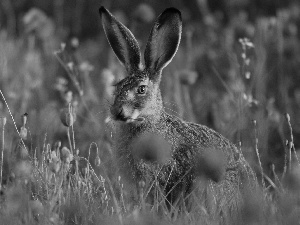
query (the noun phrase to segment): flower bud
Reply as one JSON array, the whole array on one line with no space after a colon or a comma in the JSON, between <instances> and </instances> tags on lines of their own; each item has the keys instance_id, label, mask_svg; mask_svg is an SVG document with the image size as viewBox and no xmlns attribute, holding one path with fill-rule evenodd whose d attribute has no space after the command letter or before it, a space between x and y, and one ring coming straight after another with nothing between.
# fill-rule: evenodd
<instances>
[{"instance_id":1,"label":"flower bud","mask_svg":"<svg viewBox=\"0 0 300 225\"><path fill-rule=\"evenodd\" d=\"M64 126L69 127L73 125L76 120L76 115L73 111L68 108L66 108L61 111L60 116L61 122L62 122Z\"/></svg>"},{"instance_id":2,"label":"flower bud","mask_svg":"<svg viewBox=\"0 0 300 225\"><path fill-rule=\"evenodd\" d=\"M3 128L5 126L7 121L6 117L0 117L0 123L1 121Z\"/></svg>"},{"instance_id":3,"label":"flower bud","mask_svg":"<svg viewBox=\"0 0 300 225\"><path fill-rule=\"evenodd\" d=\"M99 167L101 163L101 160L98 154L95 159L95 163L94 161L95 165L95 166Z\"/></svg>"},{"instance_id":4,"label":"flower bud","mask_svg":"<svg viewBox=\"0 0 300 225\"><path fill-rule=\"evenodd\" d=\"M23 127L25 127L27 122L28 114L29 113L24 113L22 116Z\"/></svg>"}]
</instances>

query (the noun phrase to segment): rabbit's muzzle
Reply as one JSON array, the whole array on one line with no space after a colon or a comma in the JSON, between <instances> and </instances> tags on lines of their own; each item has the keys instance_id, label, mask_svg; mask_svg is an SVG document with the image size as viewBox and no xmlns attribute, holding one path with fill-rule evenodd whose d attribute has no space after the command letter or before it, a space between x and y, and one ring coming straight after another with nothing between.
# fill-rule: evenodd
<instances>
[{"instance_id":1,"label":"rabbit's muzzle","mask_svg":"<svg viewBox=\"0 0 300 225\"><path fill-rule=\"evenodd\" d=\"M140 111L129 106L124 105L114 104L111 108L110 110L112 115L112 117L114 120L121 121L129 123L136 122L143 122L144 120L144 118L140 116Z\"/></svg>"},{"instance_id":2,"label":"rabbit's muzzle","mask_svg":"<svg viewBox=\"0 0 300 225\"><path fill-rule=\"evenodd\" d=\"M115 120L124 121L124 123L127 119L125 115L124 116L124 111L122 107L121 106L117 106L113 105L110 109L111 114L113 119Z\"/></svg>"}]
</instances>

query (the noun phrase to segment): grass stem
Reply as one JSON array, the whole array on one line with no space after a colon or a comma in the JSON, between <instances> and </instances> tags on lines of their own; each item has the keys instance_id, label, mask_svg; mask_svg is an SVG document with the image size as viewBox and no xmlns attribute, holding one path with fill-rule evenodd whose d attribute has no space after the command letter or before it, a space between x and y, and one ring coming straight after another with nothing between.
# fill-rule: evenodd
<instances>
[{"instance_id":1,"label":"grass stem","mask_svg":"<svg viewBox=\"0 0 300 225\"><path fill-rule=\"evenodd\" d=\"M0 144L1 149L1 153L0 166L0 190L2 190L3 171L4 154L4 148L5 144L4 135L6 120L6 117L0 117L0 124L1 134L0 139L1 137L0 141L1 145Z\"/></svg>"}]
</instances>

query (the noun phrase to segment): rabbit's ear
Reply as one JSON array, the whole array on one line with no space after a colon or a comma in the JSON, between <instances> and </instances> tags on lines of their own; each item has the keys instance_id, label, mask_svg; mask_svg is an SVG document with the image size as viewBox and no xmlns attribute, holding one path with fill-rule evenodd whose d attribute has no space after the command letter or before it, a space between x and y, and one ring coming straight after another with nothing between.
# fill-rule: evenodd
<instances>
[{"instance_id":1,"label":"rabbit's ear","mask_svg":"<svg viewBox=\"0 0 300 225\"><path fill-rule=\"evenodd\" d=\"M181 15L180 11L174 8L167 8L157 19L151 31L146 47L144 55L146 68L152 70L150 71L156 72L160 71L169 64L176 52L178 48L180 42L182 29L182 22Z\"/></svg>"},{"instance_id":2,"label":"rabbit's ear","mask_svg":"<svg viewBox=\"0 0 300 225\"><path fill-rule=\"evenodd\" d=\"M129 29L114 17L107 9L102 6L99 10L100 16L102 20L102 24L107 38L109 42L111 47L118 58L125 67L128 72L135 68L139 68L141 62L141 58L139 46L137 41Z\"/></svg>"}]
</instances>

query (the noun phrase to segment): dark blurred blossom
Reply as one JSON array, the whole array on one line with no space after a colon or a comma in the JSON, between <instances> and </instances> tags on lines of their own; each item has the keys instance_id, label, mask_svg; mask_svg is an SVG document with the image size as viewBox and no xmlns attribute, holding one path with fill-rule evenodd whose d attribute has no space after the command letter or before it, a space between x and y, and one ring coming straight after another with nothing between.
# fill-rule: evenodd
<instances>
[{"instance_id":1,"label":"dark blurred blossom","mask_svg":"<svg viewBox=\"0 0 300 225\"><path fill-rule=\"evenodd\" d=\"M145 23L149 23L153 21L155 18L155 14L154 10L149 4L143 3L141 4L139 4L137 8L134 10L133 15L135 19L139 22Z\"/></svg>"},{"instance_id":2,"label":"dark blurred blossom","mask_svg":"<svg viewBox=\"0 0 300 225\"><path fill-rule=\"evenodd\" d=\"M171 144L167 142L164 138L157 134L151 133L146 133L136 139L132 147L132 154L135 159L139 161L139 160L143 160L146 162L154 163L155 162L163 164L167 163L171 158Z\"/></svg>"},{"instance_id":3,"label":"dark blurred blossom","mask_svg":"<svg viewBox=\"0 0 300 225\"><path fill-rule=\"evenodd\" d=\"M255 190L257 191L251 190L247 190L247 186L246 189L243 193L242 196L243 203L241 208L241 212L243 224L259 224L263 218L264 198L263 192L259 189Z\"/></svg>"},{"instance_id":4,"label":"dark blurred blossom","mask_svg":"<svg viewBox=\"0 0 300 225\"><path fill-rule=\"evenodd\" d=\"M196 71L185 69L186 70L182 70L177 73L179 73L179 77L182 83L188 85L193 85L196 81L198 77L198 75Z\"/></svg>"},{"instance_id":5,"label":"dark blurred blossom","mask_svg":"<svg viewBox=\"0 0 300 225\"><path fill-rule=\"evenodd\" d=\"M40 216L44 214L44 208L42 202L37 199L38 200L33 200L29 201L29 206L34 217L36 217Z\"/></svg>"},{"instance_id":6,"label":"dark blurred blossom","mask_svg":"<svg viewBox=\"0 0 300 225\"><path fill-rule=\"evenodd\" d=\"M17 178L25 178L25 179L30 177L32 174L32 167L30 163L30 162L23 160L15 164L15 166L13 170L14 176Z\"/></svg>"},{"instance_id":7,"label":"dark blurred blossom","mask_svg":"<svg viewBox=\"0 0 300 225\"><path fill-rule=\"evenodd\" d=\"M284 178L284 180L283 184L290 190L296 192L300 194L300 165L295 165L297 166L292 167L292 169L288 172Z\"/></svg>"},{"instance_id":8,"label":"dark blurred blossom","mask_svg":"<svg viewBox=\"0 0 300 225\"><path fill-rule=\"evenodd\" d=\"M36 90L37 88L41 88L43 81L43 76L44 70L41 55L39 52L33 51L28 51L24 59L24 83L28 88L30 90ZM26 88L24 91L28 91Z\"/></svg>"},{"instance_id":9,"label":"dark blurred blossom","mask_svg":"<svg viewBox=\"0 0 300 225\"><path fill-rule=\"evenodd\" d=\"M15 215L23 211L28 209L28 199L29 201L28 195L25 190L20 186L22 185L18 185L10 188L6 191L6 206L4 210L5 214L11 215Z\"/></svg>"},{"instance_id":10,"label":"dark blurred blossom","mask_svg":"<svg viewBox=\"0 0 300 225\"><path fill-rule=\"evenodd\" d=\"M54 34L55 30L55 27L53 21L41 10L37 8L33 8L27 12L23 18L24 28L25 26L25 31L28 33L34 33L39 39L44 40L50 37Z\"/></svg>"},{"instance_id":11,"label":"dark blurred blossom","mask_svg":"<svg viewBox=\"0 0 300 225\"><path fill-rule=\"evenodd\" d=\"M224 161L225 163L224 153L220 150L213 148L211 148L206 151L202 152L198 154L194 157L194 171L196 176L203 177L210 179L216 182L222 180L225 174L225 166Z\"/></svg>"}]
</instances>

